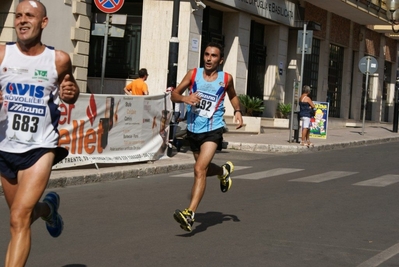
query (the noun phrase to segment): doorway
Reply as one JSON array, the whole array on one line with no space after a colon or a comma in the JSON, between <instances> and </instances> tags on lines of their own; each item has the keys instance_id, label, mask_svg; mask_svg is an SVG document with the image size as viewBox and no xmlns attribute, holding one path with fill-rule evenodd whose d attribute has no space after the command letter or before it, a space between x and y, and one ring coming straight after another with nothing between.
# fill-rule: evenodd
<instances>
[{"instance_id":1,"label":"doorway","mask_svg":"<svg viewBox=\"0 0 399 267\"><path fill-rule=\"evenodd\" d=\"M260 24L254 21L251 21L250 45L249 56L248 70L247 89L247 95L258 98L263 99L264 91L264 87L266 56L266 47L264 44L264 34L265 28L263 24Z\"/></svg>"},{"instance_id":2,"label":"doorway","mask_svg":"<svg viewBox=\"0 0 399 267\"><path fill-rule=\"evenodd\" d=\"M341 97L342 91L342 78L343 68L344 48L331 44L330 45L329 67L328 72L328 85L327 98L327 102L329 102L329 116L339 118L340 116Z\"/></svg>"}]
</instances>

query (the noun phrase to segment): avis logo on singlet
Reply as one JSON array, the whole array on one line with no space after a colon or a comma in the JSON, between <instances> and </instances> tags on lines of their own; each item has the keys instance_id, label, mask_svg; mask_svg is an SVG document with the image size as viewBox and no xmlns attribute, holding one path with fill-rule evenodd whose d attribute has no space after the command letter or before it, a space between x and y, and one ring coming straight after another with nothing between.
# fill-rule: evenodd
<instances>
[{"instance_id":1,"label":"avis logo on singlet","mask_svg":"<svg viewBox=\"0 0 399 267\"><path fill-rule=\"evenodd\" d=\"M6 92L9 94L23 96L27 95L31 97L39 98L43 98L44 96L44 90L45 90L44 86L38 86L31 84L12 83L8 83L6 87Z\"/></svg>"},{"instance_id":2,"label":"avis logo on singlet","mask_svg":"<svg viewBox=\"0 0 399 267\"><path fill-rule=\"evenodd\" d=\"M45 139L44 132L46 121L45 88L44 86L22 83L8 83L5 89L6 94L4 98L7 109L6 113L9 123L6 132L7 138L15 142L29 144L41 144Z\"/></svg>"}]
</instances>

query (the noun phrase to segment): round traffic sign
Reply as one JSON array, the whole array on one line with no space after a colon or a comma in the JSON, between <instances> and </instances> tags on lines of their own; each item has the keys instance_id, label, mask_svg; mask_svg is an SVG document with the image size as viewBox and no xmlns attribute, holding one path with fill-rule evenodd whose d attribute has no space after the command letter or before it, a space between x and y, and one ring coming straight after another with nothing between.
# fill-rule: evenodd
<instances>
[{"instance_id":1,"label":"round traffic sign","mask_svg":"<svg viewBox=\"0 0 399 267\"><path fill-rule=\"evenodd\" d=\"M101 11L105 13L114 13L118 11L123 5L124 4L124 0L94 0L94 2L97 8Z\"/></svg>"},{"instance_id":2,"label":"round traffic sign","mask_svg":"<svg viewBox=\"0 0 399 267\"><path fill-rule=\"evenodd\" d=\"M366 74L368 72L370 74L374 74L378 68L378 63L377 61L374 57L370 56L366 56L362 58L361 59L359 62L359 70L364 74Z\"/></svg>"}]
</instances>

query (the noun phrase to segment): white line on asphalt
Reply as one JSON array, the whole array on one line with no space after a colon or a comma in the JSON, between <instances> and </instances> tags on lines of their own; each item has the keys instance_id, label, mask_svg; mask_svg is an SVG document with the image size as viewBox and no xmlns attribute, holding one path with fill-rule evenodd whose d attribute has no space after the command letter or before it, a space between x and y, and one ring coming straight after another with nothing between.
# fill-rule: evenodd
<instances>
[{"instance_id":1,"label":"white line on asphalt","mask_svg":"<svg viewBox=\"0 0 399 267\"><path fill-rule=\"evenodd\" d=\"M194 177L194 173L192 172L186 172L188 173L184 173L176 175L172 175L169 177ZM234 166L234 170L237 171L237 170L241 170L249 168L252 168L252 166Z\"/></svg>"},{"instance_id":2,"label":"white line on asphalt","mask_svg":"<svg viewBox=\"0 0 399 267\"><path fill-rule=\"evenodd\" d=\"M361 186L365 186L384 187L399 182L399 175L395 175L387 174L389 175L385 175L375 178L371 179L356 183L353 185Z\"/></svg>"},{"instance_id":3,"label":"white line on asphalt","mask_svg":"<svg viewBox=\"0 0 399 267\"><path fill-rule=\"evenodd\" d=\"M358 267L374 267L378 266L382 263L386 261L396 255L399 254L399 243L396 244L385 250L373 257L364 262L357 266Z\"/></svg>"},{"instance_id":4,"label":"white line on asphalt","mask_svg":"<svg viewBox=\"0 0 399 267\"><path fill-rule=\"evenodd\" d=\"M237 176L232 176L233 179L244 179L255 180L272 177L275 176L287 174L300 171L303 171L303 169L287 168L278 168L269 170L266 171L253 173Z\"/></svg>"},{"instance_id":5,"label":"white line on asphalt","mask_svg":"<svg viewBox=\"0 0 399 267\"><path fill-rule=\"evenodd\" d=\"M305 177L291 180L289 181L299 182L303 182L318 183L327 181L335 179L341 178L352 175L358 173L356 172L336 171L329 171L331 172L327 172L315 175Z\"/></svg>"}]
</instances>

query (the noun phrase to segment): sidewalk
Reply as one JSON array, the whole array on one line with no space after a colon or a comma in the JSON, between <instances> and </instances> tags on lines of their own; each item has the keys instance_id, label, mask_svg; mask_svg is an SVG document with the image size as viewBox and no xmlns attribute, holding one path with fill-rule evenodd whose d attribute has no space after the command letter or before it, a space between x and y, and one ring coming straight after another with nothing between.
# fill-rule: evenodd
<instances>
[{"instance_id":1,"label":"sidewalk","mask_svg":"<svg viewBox=\"0 0 399 267\"><path fill-rule=\"evenodd\" d=\"M392 132L392 124L386 123L379 124L373 124L365 125L364 132L362 127L336 127L328 130L326 139L311 138L311 141L314 145L314 147L309 148L305 146L301 146L293 140L289 141L290 133L289 129L271 129L265 128L261 134L257 135L231 134L227 134L223 137L227 143L227 149L233 149L249 151L266 152L301 152L310 150L327 150L370 144L374 144L393 141L399 141L399 133ZM294 134L292 131L292 137Z\"/></svg>"},{"instance_id":2,"label":"sidewalk","mask_svg":"<svg viewBox=\"0 0 399 267\"><path fill-rule=\"evenodd\" d=\"M392 132L392 124L386 123L365 125L364 133L362 136L362 127L337 127L327 130L327 139L310 139L315 146L310 148L305 146L301 146L293 140L289 143L289 129L264 128L261 134L255 135L226 133L224 136L224 145L225 149L231 149L247 151L283 153L299 153L311 150L315 151L337 149L363 145L374 144L395 141L399 141L399 133ZM48 188L52 188L69 186L131 178L140 178L144 176L163 173L167 173L172 171L193 168L194 160L191 152L183 153L177 153L174 149L174 154L171 158L166 156L158 160L153 162L122 164L98 164L99 169L96 169L95 165L87 165L74 168L60 169L53 170L49 183ZM0 185L0 196L2 193L2 189Z\"/></svg>"}]
</instances>

